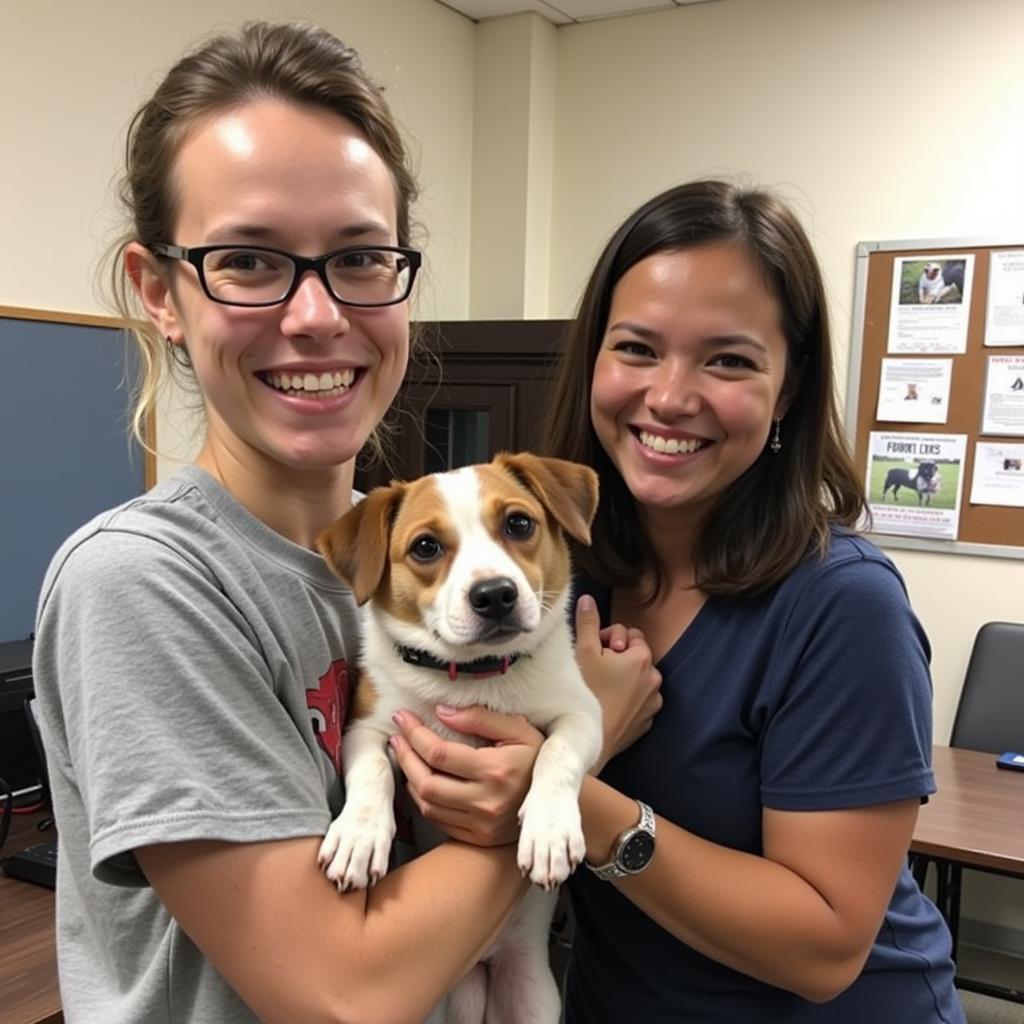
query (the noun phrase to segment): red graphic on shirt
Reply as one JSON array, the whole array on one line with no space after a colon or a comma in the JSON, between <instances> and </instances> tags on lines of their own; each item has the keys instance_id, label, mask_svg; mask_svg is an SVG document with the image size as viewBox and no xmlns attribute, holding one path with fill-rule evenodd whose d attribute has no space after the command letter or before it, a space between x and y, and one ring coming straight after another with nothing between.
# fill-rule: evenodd
<instances>
[{"instance_id":1,"label":"red graphic on shirt","mask_svg":"<svg viewBox=\"0 0 1024 1024\"><path fill-rule=\"evenodd\" d=\"M341 773L342 729L346 716L350 693L350 686L347 662L342 658L333 663L318 682L318 688L306 690L307 702L319 744L331 761L337 773Z\"/></svg>"}]
</instances>

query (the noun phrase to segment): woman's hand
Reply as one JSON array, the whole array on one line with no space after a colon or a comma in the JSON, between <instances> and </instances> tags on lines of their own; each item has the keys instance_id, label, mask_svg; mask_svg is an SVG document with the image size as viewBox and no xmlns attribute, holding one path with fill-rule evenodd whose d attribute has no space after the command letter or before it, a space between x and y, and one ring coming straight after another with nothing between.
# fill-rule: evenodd
<instances>
[{"instance_id":1,"label":"woman's hand","mask_svg":"<svg viewBox=\"0 0 1024 1024\"><path fill-rule=\"evenodd\" d=\"M617 624L601 629L596 604L590 595L582 595L576 605L576 656L584 679L601 702L603 714L604 744L599 762L592 771L597 775L609 759L627 748L648 730L662 705L661 674L654 666L650 649L641 630Z\"/></svg>"},{"instance_id":2,"label":"woman's hand","mask_svg":"<svg viewBox=\"0 0 1024 1024\"><path fill-rule=\"evenodd\" d=\"M519 830L517 814L530 785L534 761L544 736L522 716L501 714L478 705L459 709L439 705L436 710L439 720L452 730L484 739L491 745L478 747L443 739L410 711L399 712L395 719L400 731L392 737L391 744L406 779L408 792L423 815L453 838L480 846L493 846L516 842Z\"/></svg>"}]
</instances>

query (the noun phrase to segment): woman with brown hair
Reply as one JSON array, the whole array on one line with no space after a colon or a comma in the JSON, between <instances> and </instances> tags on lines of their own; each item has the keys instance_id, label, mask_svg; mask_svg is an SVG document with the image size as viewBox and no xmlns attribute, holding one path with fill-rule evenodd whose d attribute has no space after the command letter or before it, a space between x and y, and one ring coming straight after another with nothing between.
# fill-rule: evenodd
<instances>
[{"instance_id":1,"label":"woman with brown hair","mask_svg":"<svg viewBox=\"0 0 1024 1024\"><path fill-rule=\"evenodd\" d=\"M393 117L354 51L313 26L257 24L205 43L178 62L131 122L123 194L131 225L116 254L123 315L136 320L144 377L134 422L143 423L168 365L191 375L202 401L206 433L196 461L137 500L98 516L64 543L47 572L38 612L35 677L60 837L57 891L59 972L65 1014L71 1021L367 1021L420 1021L487 948L525 890L510 843L540 737L524 720L468 708L448 717L453 726L497 742L481 750L461 746L446 767L446 807L456 839L387 875L373 890L337 894L317 865L318 847L343 798L337 772L358 628L354 601L313 548L316 535L352 503L354 461L396 395L410 353L409 299L422 256L411 245L410 209L416 189ZM406 718L393 745L402 764L436 737Z\"/></svg>"},{"instance_id":2,"label":"woman with brown hair","mask_svg":"<svg viewBox=\"0 0 1024 1024\"><path fill-rule=\"evenodd\" d=\"M590 547L575 551L584 593L592 595L604 621L622 622L645 635L662 678L662 708L649 731L587 780L581 797L589 866L570 880L577 929L566 989L568 1023L697 1021L962 1022L945 924L906 870L907 852L919 804L932 790L929 648L894 565L855 530L867 504L844 442L833 391L833 358L822 278L807 237L790 209L769 193L704 180L673 188L644 204L615 232L598 261L568 335L548 408L546 453L593 465L601 476L601 499ZM597 684L608 717L614 718L623 687ZM600 654L591 636L578 642L582 666Z\"/></svg>"}]
</instances>

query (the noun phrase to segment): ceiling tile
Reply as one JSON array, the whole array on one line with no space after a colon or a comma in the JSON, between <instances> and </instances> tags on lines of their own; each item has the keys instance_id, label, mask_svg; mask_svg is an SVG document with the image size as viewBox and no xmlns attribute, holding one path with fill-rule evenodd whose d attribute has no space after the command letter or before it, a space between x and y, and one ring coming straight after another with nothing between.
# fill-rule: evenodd
<instances>
[{"instance_id":1,"label":"ceiling tile","mask_svg":"<svg viewBox=\"0 0 1024 1024\"><path fill-rule=\"evenodd\" d=\"M593 20L625 14L677 6L673 0L551 0L560 10L574 20Z\"/></svg>"},{"instance_id":2,"label":"ceiling tile","mask_svg":"<svg viewBox=\"0 0 1024 1024\"><path fill-rule=\"evenodd\" d=\"M558 7L538 0L488 0L442 0L445 5L475 20L482 20L532 11L539 14L555 24L568 24L573 20L560 11Z\"/></svg>"},{"instance_id":3,"label":"ceiling tile","mask_svg":"<svg viewBox=\"0 0 1024 1024\"><path fill-rule=\"evenodd\" d=\"M713 2L713 0L438 0L447 6L477 21L527 12L535 12L557 25L583 21L596 20L699 3Z\"/></svg>"}]
</instances>

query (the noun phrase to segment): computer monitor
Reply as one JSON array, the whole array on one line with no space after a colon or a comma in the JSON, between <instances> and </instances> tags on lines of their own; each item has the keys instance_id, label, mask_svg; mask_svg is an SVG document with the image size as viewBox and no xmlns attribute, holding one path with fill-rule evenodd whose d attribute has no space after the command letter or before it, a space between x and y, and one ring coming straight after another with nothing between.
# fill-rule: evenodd
<instances>
[{"instance_id":1,"label":"computer monitor","mask_svg":"<svg viewBox=\"0 0 1024 1024\"><path fill-rule=\"evenodd\" d=\"M32 672L32 640L15 642L0 643L0 775L15 792L39 785L39 758L30 735L24 708L24 701L35 693Z\"/></svg>"}]
</instances>

